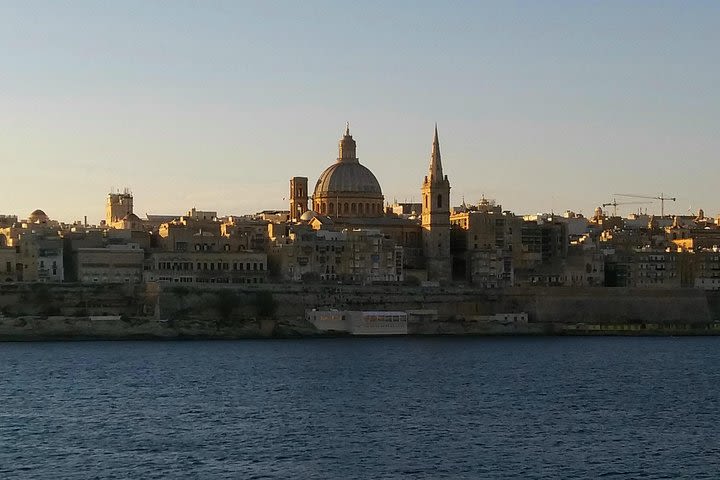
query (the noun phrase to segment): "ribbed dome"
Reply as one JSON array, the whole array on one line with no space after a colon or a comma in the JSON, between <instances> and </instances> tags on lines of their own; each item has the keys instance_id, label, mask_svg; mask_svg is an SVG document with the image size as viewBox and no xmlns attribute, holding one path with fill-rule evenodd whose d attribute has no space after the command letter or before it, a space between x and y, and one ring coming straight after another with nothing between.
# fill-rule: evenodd
<instances>
[{"instance_id":1,"label":"ribbed dome","mask_svg":"<svg viewBox=\"0 0 720 480\"><path fill-rule=\"evenodd\" d=\"M300 220L306 222L311 220L317 216L316 212L315 212L311 210L307 210L300 216Z\"/></svg>"},{"instance_id":2,"label":"ribbed dome","mask_svg":"<svg viewBox=\"0 0 720 480\"><path fill-rule=\"evenodd\" d=\"M383 197L380 185L373 173L366 167L360 164L356 154L356 143L352 137L347 126L345 132L338 145L338 154L337 161L322 172L315 186L313 197L313 205L312 209L320 214L334 218L342 216L347 217L378 217L383 215Z\"/></svg>"},{"instance_id":3,"label":"ribbed dome","mask_svg":"<svg viewBox=\"0 0 720 480\"><path fill-rule=\"evenodd\" d=\"M30 215L28 219L31 223L45 223L49 221L49 217L45 214L45 212L39 209L35 209Z\"/></svg>"},{"instance_id":4,"label":"ribbed dome","mask_svg":"<svg viewBox=\"0 0 720 480\"><path fill-rule=\"evenodd\" d=\"M381 187L373 173L366 167L359 163L345 162L337 162L323 171L316 184L314 192L316 197L323 195L342 193L356 193L365 194L382 195Z\"/></svg>"}]
</instances>

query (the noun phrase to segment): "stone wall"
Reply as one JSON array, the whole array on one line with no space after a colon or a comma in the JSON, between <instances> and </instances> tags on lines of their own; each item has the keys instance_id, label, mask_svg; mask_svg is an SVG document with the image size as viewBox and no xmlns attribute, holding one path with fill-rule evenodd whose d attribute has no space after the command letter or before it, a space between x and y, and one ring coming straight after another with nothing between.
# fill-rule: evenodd
<instances>
[{"instance_id":1,"label":"stone wall","mask_svg":"<svg viewBox=\"0 0 720 480\"><path fill-rule=\"evenodd\" d=\"M690 289L652 290L613 288L527 288L498 291L477 291L461 288L426 288L403 286L288 285L192 288L151 284L136 286L119 285L41 284L2 284L0 288L0 339L69 338L235 338L281 336L312 336L320 333L305 320L305 310L315 308L335 308L341 310L401 310L436 311L436 315L416 319L409 323L410 334L646 334L650 333L673 334L691 333L714 334L720 332L720 294ZM528 313L528 323L521 325L477 321L485 315L520 312ZM91 321L93 316L107 316L105 320Z\"/></svg>"}]
</instances>

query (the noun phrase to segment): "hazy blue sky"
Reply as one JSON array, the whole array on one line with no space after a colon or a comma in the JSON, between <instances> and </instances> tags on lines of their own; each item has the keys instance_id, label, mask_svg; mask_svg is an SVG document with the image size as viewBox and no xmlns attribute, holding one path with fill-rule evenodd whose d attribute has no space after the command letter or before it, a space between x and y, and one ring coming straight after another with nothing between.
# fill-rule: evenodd
<instances>
[{"instance_id":1,"label":"hazy blue sky","mask_svg":"<svg viewBox=\"0 0 720 480\"><path fill-rule=\"evenodd\" d=\"M0 153L1 160L0 213L26 215L37 207L62 220L103 218L105 197L112 187L130 187L135 195L136 213L182 213L194 206L231 215L285 207L290 176L308 176L312 187L323 169L336 160L337 142L347 120L358 145L358 156L378 177L387 201L419 199L420 184L428 166L434 121L438 123L444 167L452 186L453 204L477 201L483 193L517 213L572 209L589 215L597 204L612 201L612 193L671 194L679 198L666 209L679 214L702 206L708 214L720 214L720 161L720 2L602 1L453 2L443 1L282 2L80 1L5 1L0 4Z\"/></svg>"}]
</instances>

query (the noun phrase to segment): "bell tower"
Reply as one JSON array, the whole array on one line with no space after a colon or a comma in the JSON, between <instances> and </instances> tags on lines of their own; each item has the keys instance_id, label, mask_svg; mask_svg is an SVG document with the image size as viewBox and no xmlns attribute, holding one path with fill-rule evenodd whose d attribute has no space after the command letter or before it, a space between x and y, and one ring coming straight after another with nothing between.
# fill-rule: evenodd
<instances>
[{"instance_id":1,"label":"bell tower","mask_svg":"<svg viewBox=\"0 0 720 480\"><path fill-rule=\"evenodd\" d=\"M304 177L292 177L290 180L290 221L299 221L302 214L308 210L308 178Z\"/></svg>"},{"instance_id":2,"label":"bell tower","mask_svg":"<svg viewBox=\"0 0 720 480\"><path fill-rule=\"evenodd\" d=\"M443 175L437 125L435 129L428 175L424 179L422 187L422 225L423 247L429 281L448 282L452 279L452 261L450 253L450 184L447 176Z\"/></svg>"},{"instance_id":3,"label":"bell tower","mask_svg":"<svg viewBox=\"0 0 720 480\"><path fill-rule=\"evenodd\" d=\"M133 196L129 188L125 188L122 192L112 190L108 197L106 204L106 224L110 226L133 213Z\"/></svg>"}]
</instances>

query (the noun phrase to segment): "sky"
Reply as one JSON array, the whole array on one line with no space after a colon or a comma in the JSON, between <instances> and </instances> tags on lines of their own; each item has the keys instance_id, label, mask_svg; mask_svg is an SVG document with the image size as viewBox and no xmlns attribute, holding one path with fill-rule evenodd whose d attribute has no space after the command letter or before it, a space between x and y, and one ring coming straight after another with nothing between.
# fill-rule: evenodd
<instances>
[{"instance_id":1,"label":"sky","mask_svg":"<svg viewBox=\"0 0 720 480\"><path fill-rule=\"evenodd\" d=\"M0 213L25 217L38 207L57 220L102 220L107 194L113 189L131 188L137 214L181 214L194 207L223 215L251 213L266 209L286 209L290 177L308 176L311 190L320 173L337 159L337 143L347 121L357 144L358 157L379 179L386 201L419 201L421 182L428 169L434 124L438 125L444 169L451 183L452 204L475 203L484 195L518 214L570 210L588 215L601 203L631 201L614 193L674 196L678 201L666 203L666 213L681 214L703 208L708 215L720 215L720 89L720 1L529 1L525 2L383 1L99 1L7 1L0 5ZM659 215L659 202L618 206L623 215L640 208Z\"/></svg>"}]
</instances>

